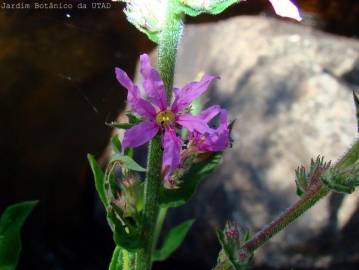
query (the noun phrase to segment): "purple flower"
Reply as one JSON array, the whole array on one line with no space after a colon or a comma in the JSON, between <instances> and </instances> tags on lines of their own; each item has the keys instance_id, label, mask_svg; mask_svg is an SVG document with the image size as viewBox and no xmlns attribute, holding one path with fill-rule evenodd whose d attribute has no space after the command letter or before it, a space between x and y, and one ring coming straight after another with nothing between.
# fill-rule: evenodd
<instances>
[{"instance_id":1,"label":"purple flower","mask_svg":"<svg viewBox=\"0 0 359 270\"><path fill-rule=\"evenodd\" d=\"M217 116L219 116L219 122L218 127L209 133L201 133L194 131L189 133L189 148L192 148L193 151L208 152L215 152L222 151L229 146L230 141L229 137L228 118L226 110L222 109L218 105L214 105L201 112L198 116L201 119L205 122L208 123Z\"/></svg>"},{"instance_id":2,"label":"purple flower","mask_svg":"<svg viewBox=\"0 0 359 270\"><path fill-rule=\"evenodd\" d=\"M199 134L204 134L214 132L209 128L207 123L203 117L194 116L189 112L188 108L193 100L197 98L207 90L209 85L213 80L219 78L205 74L200 81L187 84L181 89L175 89L174 101L170 103L167 101L165 88L159 74L151 65L148 55L142 54L140 57L140 70L143 80L144 95L143 97L138 87L131 81L126 73L120 68L115 68L116 77L120 84L128 90L127 100L133 111L142 117L142 122L127 130L125 132L122 144L123 149L130 147L137 147L144 144L152 139L160 131L162 135L162 146L164 150L163 157L163 168L165 179L169 179L170 174L180 165L180 152L182 145L182 140L176 133L176 128L180 126L187 128L189 132L196 132Z\"/></svg>"}]
</instances>

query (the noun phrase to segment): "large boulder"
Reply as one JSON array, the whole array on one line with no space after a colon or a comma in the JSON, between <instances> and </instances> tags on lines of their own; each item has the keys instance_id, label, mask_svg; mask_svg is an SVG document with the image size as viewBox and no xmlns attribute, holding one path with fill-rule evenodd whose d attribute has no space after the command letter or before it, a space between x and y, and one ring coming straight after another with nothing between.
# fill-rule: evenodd
<instances>
[{"instance_id":1,"label":"large boulder","mask_svg":"<svg viewBox=\"0 0 359 270\"><path fill-rule=\"evenodd\" d=\"M176 69L175 86L181 86L194 79L199 72L221 75L221 80L213 84L205 100L207 105L220 104L229 110L231 118L237 120L233 130L234 147L226 152L222 166L200 187L195 197L184 207L171 211L166 228L186 218L195 217L197 221L184 246L176 254L173 260L180 261L191 259L199 267L213 267L219 247L215 238L215 229L222 227L227 219L238 221L255 232L298 199L294 179L294 169L300 165L307 165L311 158L321 155L334 162L348 149L355 138L357 129L352 94L353 85L358 85L359 74L358 70L359 44L357 40L330 35L300 25L262 17L250 17L244 16L212 24L190 25L185 30L182 43L180 47ZM359 229L352 224L358 224L358 192L348 196L329 195L284 231L271 240L255 254L255 264L276 267L333 267L339 263L354 263L359 253L358 245L352 236L357 236ZM351 225L355 230L347 229Z\"/></svg>"}]
</instances>

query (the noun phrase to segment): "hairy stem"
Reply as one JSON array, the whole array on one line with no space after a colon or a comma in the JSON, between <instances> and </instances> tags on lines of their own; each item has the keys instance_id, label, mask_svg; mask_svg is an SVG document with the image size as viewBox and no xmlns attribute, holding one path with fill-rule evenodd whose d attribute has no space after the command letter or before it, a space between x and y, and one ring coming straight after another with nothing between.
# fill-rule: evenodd
<instances>
[{"instance_id":1,"label":"hairy stem","mask_svg":"<svg viewBox=\"0 0 359 270\"><path fill-rule=\"evenodd\" d=\"M330 190L324 185L320 184L312 190L306 194L298 201L292 206L287 209L270 223L257 233L254 236L250 241L246 242L242 248L248 251L253 252L259 247L261 246L272 237L284 229L284 228L295 220L314 205L322 198L328 194Z\"/></svg>"},{"instance_id":2,"label":"hairy stem","mask_svg":"<svg viewBox=\"0 0 359 270\"><path fill-rule=\"evenodd\" d=\"M147 173L145 183L145 191L143 219L144 247L137 252L136 261L136 270L147 270L151 269L152 263L152 254L159 235L157 222L159 210L159 188L162 183L161 176L162 153L160 136L156 136L151 142L149 147ZM173 0L168 1L167 17L165 25L160 35L158 51L158 66L162 80L163 80L165 85L168 101L170 101L172 94L174 72L177 48L179 40L181 36L183 25L181 17L177 14L173 14L172 7Z\"/></svg>"},{"instance_id":3,"label":"hairy stem","mask_svg":"<svg viewBox=\"0 0 359 270\"><path fill-rule=\"evenodd\" d=\"M145 182L145 198L143 217L143 221L142 226L144 235L144 248L140 249L137 254L136 263L136 270L147 270L151 269L152 261L151 262L152 256L153 242L155 241L154 236L154 229L156 224L159 207L158 203L159 199L159 190L161 183L161 167L162 153L161 146L160 137L158 134L150 143L149 147L148 164L148 170Z\"/></svg>"},{"instance_id":4,"label":"hairy stem","mask_svg":"<svg viewBox=\"0 0 359 270\"><path fill-rule=\"evenodd\" d=\"M176 57L178 44L180 39L182 35L183 27L182 14L175 14L171 12L173 3L174 0L168 0L168 10L167 14L166 25L160 36L158 50L158 67L163 81L165 85L167 96L168 101L171 101L172 93L174 74Z\"/></svg>"},{"instance_id":5,"label":"hairy stem","mask_svg":"<svg viewBox=\"0 0 359 270\"><path fill-rule=\"evenodd\" d=\"M242 249L252 252L261 246L272 237L284 229L288 225L299 217L318 202L322 198L329 194L330 190L327 186L323 184L321 180L320 181L321 173L316 176L317 179L313 179L316 184L309 190L304 194L302 198L293 205L286 210L270 223L257 233L256 233L254 237L243 245ZM345 168L350 166L355 163L358 159L359 153L359 140L356 140L352 147L349 150L333 167L340 168Z\"/></svg>"}]
</instances>

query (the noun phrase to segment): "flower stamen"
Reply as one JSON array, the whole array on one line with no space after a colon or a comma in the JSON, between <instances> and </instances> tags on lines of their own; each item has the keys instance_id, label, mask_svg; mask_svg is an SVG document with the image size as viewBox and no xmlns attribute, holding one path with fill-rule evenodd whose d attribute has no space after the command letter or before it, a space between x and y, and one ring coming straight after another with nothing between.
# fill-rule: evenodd
<instances>
[{"instance_id":1,"label":"flower stamen","mask_svg":"<svg viewBox=\"0 0 359 270\"><path fill-rule=\"evenodd\" d=\"M167 127L174 123L175 119L175 115L172 111L166 110L167 111L162 111L157 114L156 117L156 123L161 126L163 127Z\"/></svg>"}]
</instances>

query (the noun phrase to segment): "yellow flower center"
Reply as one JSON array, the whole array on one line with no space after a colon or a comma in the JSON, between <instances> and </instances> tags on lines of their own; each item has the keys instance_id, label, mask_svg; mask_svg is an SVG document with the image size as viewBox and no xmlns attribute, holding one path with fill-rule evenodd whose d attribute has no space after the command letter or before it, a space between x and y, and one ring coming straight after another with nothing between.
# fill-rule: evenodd
<instances>
[{"instance_id":1,"label":"yellow flower center","mask_svg":"<svg viewBox=\"0 0 359 270\"><path fill-rule=\"evenodd\" d=\"M168 126L173 123L175 119L175 115L172 111L166 110L167 111L162 111L157 114L156 117L156 123L159 125L164 126Z\"/></svg>"}]
</instances>

